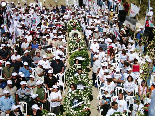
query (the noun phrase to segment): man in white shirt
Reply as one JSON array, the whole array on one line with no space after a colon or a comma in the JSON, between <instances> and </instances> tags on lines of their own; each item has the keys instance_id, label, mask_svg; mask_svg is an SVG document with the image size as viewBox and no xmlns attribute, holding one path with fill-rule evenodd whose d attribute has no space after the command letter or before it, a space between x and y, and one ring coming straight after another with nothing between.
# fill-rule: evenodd
<instances>
[{"instance_id":1,"label":"man in white shirt","mask_svg":"<svg viewBox=\"0 0 155 116\"><path fill-rule=\"evenodd\" d=\"M128 60L130 64L133 63L135 58L136 58L136 54L134 53L134 49L131 49L129 54L128 55Z\"/></svg>"},{"instance_id":2,"label":"man in white shirt","mask_svg":"<svg viewBox=\"0 0 155 116\"><path fill-rule=\"evenodd\" d=\"M93 72L93 85L95 85L96 76L97 76L101 67L101 64L98 58L99 56L98 55L94 55L94 60L95 60L93 64L93 70L92 68Z\"/></svg>"},{"instance_id":3,"label":"man in white shirt","mask_svg":"<svg viewBox=\"0 0 155 116\"><path fill-rule=\"evenodd\" d=\"M127 108L127 103L124 99L123 101L123 93L120 92L118 96L118 100L116 101L118 104L118 108L119 112L124 113L126 112Z\"/></svg>"},{"instance_id":4,"label":"man in white shirt","mask_svg":"<svg viewBox=\"0 0 155 116\"><path fill-rule=\"evenodd\" d=\"M112 108L108 110L107 114L106 115L106 116L110 116L114 114L116 112L118 112L118 103L116 102L112 102Z\"/></svg>"},{"instance_id":5,"label":"man in white shirt","mask_svg":"<svg viewBox=\"0 0 155 116\"><path fill-rule=\"evenodd\" d=\"M21 47L23 50L24 52L29 46L29 42L28 44L26 37L25 40L21 45Z\"/></svg>"}]
</instances>

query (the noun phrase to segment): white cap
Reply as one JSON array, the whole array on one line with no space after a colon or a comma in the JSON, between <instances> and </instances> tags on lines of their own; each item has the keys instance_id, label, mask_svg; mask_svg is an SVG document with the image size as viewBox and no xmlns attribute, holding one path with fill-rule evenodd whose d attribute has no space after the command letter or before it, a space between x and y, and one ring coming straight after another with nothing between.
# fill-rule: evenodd
<instances>
[{"instance_id":1,"label":"white cap","mask_svg":"<svg viewBox=\"0 0 155 116\"><path fill-rule=\"evenodd\" d=\"M18 73L14 72L13 71L12 76L17 76L17 74Z\"/></svg>"},{"instance_id":2,"label":"white cap","mask_svg":"<svg viewBox=\"0 0 155 116\"><path fill-rule=\"evenodd\" d=\"M127 67L127 71L131 71L133 69L129 67L128 69Z\"/></svg>"},{"instance_id":3,"label":"white cap","mask_svg":"<svg viewBox=\"0 0 155 116\"><path fill-rule=\"evenodd\" d=\"M46 58L48 57L45 55L43 55L43 59Z\"/></svg>"},{"instance_id":4,"label":"white cap","mask_svg":"<svg viewBox=\"0 0 155 116\"><path fill-rule=\"evenodd\" d=\"M24 65L28 65L28 63L26 62L24 62Z\"/></svg>"},{"instance_id":5,"label":"white cap","mask_svg":"<svg viewBox=\"0 0 155 116\"><path fill-rule=\"evenodd\" d=\"M47 51L51 51L51 48L47 48Z\"/></svg>"},{"instance_id":6,"label":"white cap","mask_svg":"<svg viewBox=\"0 0 155 116\"><path fill-rule=\"evenodd\" d=\"M12 84L12 80L8 80L7 83L8 84Z\"/></svg>"},{"instance_id":7,"label":"white cap","mask_svg":"<svg viewBox=\"0 0 155 116\"><path fill-rule=\"evenodd\" d=\"M24 53L25 55L25 53L29 53L29 51L27 49Z\"/></svg>"},{"instance_id":8,"label":"white cap","mask_svg":"<svg viewBox=\"0 0 155 116\"><path fill-rule=\"evenodd\" d=\"M38 80L36 83L36 85L40 85L43 84L43 81Z\"/></svg>"},{"instance_id":9,"label":"white cap","mask_svg":"<svg viewBox=\"0 0 155 116\"><path fill-rule=\"evenodd\" d=\"M58 86L57 85L53 85L53 88L58 88Z\"/></svg>"},{"instance_id":10,"label":"white cap","mask_svg":"<svg viewBox=\"0 0 155 116\"><path fill-rule=\"evenodd\" d=\"M61 45L58 47L62 49L64 47Z\"/></svg>"},{"instance_id":11,"label":"white cap","mask_svg":"<svg viewBox=\"0 0 155 116\"><path fill-rule=\"evenodd\" d=\"M106 78L113 78L109 75L107 75Z\"/></svg>"},{"instance_id":12,"label":"white cap","mask_svg":"<svg viewBox=\"0 0 155 116\"><path fill-rule=\"evenodd\" d=\"M35 104L32 106L32 110L33 109L39 110L40 109L37 104Z\"/></svg>"},{"instance_id":13,"label":"white cap","mask_svg":"<svg viewBox=\"0 0 155 116\"><path fill-rule=\"evenodd\" d=\"M25 77L24 73L22 72L17 73L20 75L18 76Z\"/></svg>"},{"instance_id":14,"label":"white cap","mask_svg":"<svg viewBox=\"0 0 155 116\"><path fill-rule=\"evenodd\" d=\"M35 76L31 75L30 76L30 77L35 78Z\"/></svg>"},{"instance_id":15,"label":"white cap","mask_svg":"<svg viewBox=\"0 0 155 116\"><path fill-rule=\"evenodd\" d=\"M7 90L5 90L4 89L3 94L11 93Z\"/></svg>"},{"instance_id":16,"label":"white cap","mask_svg":"<svg viewBox=\"0 0 155 116\"><path fill-rule=\"evenodd\" d=\"M6 44L1 44L1 47L4 47L5 45Z\"/></svg>"},{"instance_id":17,"label":"white cap","mask_svg":"<svg viewBox=\"0 0 155 116\"><path fill-rule=\"evenodd\" d=\"M118 68L116 68L116 72L120 72L120 69Z\"/></svg>"},{"instance_id":18,"label":"white cap","mask_svg":"<svg viewBox=\"0 0 155 116\"><path fill-rule=\"evenodd\" d=\"M16 56L14 56L13 55L12 60L16 60Z\"/></svg>"},{"instance_id":19,"label":"white cap","mask_svg":"<svg viewBox=\"0 0 155 116\"><path fill-rule=\"evenodd\" d=\"M48 70L48 73L53 73L53 70Z\"/></svg>"},{"instance_id":20,"label":"white cap","mask_svg":"<svg viewBox=\"0 0 155 116\"><path fill-rule=\"evenodd\" d=\"M6 65L11 64L8 60L6 63Z\"/></svg>"},{"instance_id":21,"label":"white cap","mask_svg":"<svg viewBox=\"0 0 155 116\"><path fill-rule=\"evenodd\" d=\"M38 98L38 94L33 94L31 96L34 100L37 96Z\"/></svg>"},{"instance_id":22,"label":"white cap","mask_svg":"<svg viewBox=\"0 0 155 116\"><path fill-rule=\"evenodd\" d=\"M21 80L20 85L22 85L26 84L27 85L26 81L22 81Z\"/></svg>"},{"instance_id":23,"label":"white cap","mask_svg":"<svg viewBox=\"0 0 155 116\"><path fill-rule=\"evenodd\" d=\"M57 59L60 59L60 57L58 56L54 57Z\"/></svg>"},{"instance_id":24,"label":"white cap","mask_svg":"<svg viewBox=\"0 0 155 116\"><path fill-rule=\"evenodd\" d=\"M7 43L7 47L10 47L12 45L8 44Z\"/></svg>"},{"instance_id":25,"label":"white cap","mask_svg":"<svg viewBox=\"0 0 155 116\"><path fill-rule=\"evenodd\" d=\"M97 39L94 39L94 41L97 41Z\"/></svg>"},{"instance_id":26,"label":"white cap","mask_svg":"<svg viewBox=\"0 0 155 116\"><path fill-rule=\"evenodd\" d=\"M94 58L99 58L99 56L98 55L94 55Z\"/></svg>"},{"instance_id":27,"label":"white cap","mask_svg":"<svg viewBox=\"0 0 155 116\"><path fill-rule=\"evenodd\" d=\"M104 72L108 73L110 71L107 69L105 69Z\"/></svg>"},{"instance_id":28,"label":"white cap","mask_svg":"<svg viewBox=\"0 0 155 116\"><path fill-rule=\"evenodd\" d=\"M17 55L16 60L20 59L22 57L19 55Z\"/></svg>"},{"instance_id":29,"label":"white cap","mask_svg":"<svg viewBox=\"0 0 155 116\"><path fill-rule=\"evenodd\" d=\"M13 105L11 109L13 111L21 106L17 105Z\"/></svg>"},{"instance_id":30,"label":"white cap","mask_svg":"<svg viewBox=\"0 0 155 116\"><path fill-rule=\"evenodd\" d=\"M130 51L134 51L133 47L131 50L130 48Z\"/></svg>"}]
</instances>

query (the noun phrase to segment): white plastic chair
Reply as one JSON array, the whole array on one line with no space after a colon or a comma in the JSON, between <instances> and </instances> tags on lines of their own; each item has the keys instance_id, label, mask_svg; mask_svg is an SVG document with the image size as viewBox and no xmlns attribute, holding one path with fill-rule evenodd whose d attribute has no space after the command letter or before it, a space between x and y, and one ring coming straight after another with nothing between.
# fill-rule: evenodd
<instances>
[{"instance_id":1,"label":"white plastic chair","mask_svg":"<svg viewBox=\"0 0 155 116\"><path fill-rule=\"evenodd\" d=\"M27 116L27 104L26 102L19 102L20 107L21 111L24 115L25 116ZM25 107L26 109L24 109Z\"/></svg>"},{"instance_id":2,"label":"white plastic chair","mask_svg":"<svg viewBox=\"0 0 155 116\"><path fill-rule=\"evenodd\" d=\"M134 96L127 96L126 99L127 102L129 102L128 107L132 104L134 104Z\"/></svg>"},{"instance_id":3,"label":"white plastic chair","mask_svg":"<svg viewBox=\"0 0 155 116\"><path fill-rule=\"evenodd\" d=\"M124 92L124 88L120 87L115 87L115 96L118 96L120 89L122 93Z\"/></svg>"}]
</instances>

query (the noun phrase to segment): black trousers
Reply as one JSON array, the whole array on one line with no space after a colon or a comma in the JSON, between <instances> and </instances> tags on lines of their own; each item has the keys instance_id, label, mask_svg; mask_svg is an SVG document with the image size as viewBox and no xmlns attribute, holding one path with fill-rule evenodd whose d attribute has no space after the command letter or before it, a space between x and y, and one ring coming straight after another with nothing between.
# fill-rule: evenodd
<instances>
[{"instance_id":1,"label":"black trousers","mask_svg":"<svg viewBox=\"0 0 155 116\"><path fill-rule=\"evenodd\" d=\"M109 108L110 105L104 104L106 105L101 106L101 109L103 109L103 112L101 114L104 116L106 116L107 112L108 112Z\"/></svg>"},{"instance_id":2,"label":"black trousers","mask_svg":"<svg viewBox=\"0 0 155 116\"><path fill-rule=\"evenodd\" d=\"M93 84L94 85L95 85L96 75L96 73L93 73L93 78L92 76Z\"/></svg>"}]
</instances>

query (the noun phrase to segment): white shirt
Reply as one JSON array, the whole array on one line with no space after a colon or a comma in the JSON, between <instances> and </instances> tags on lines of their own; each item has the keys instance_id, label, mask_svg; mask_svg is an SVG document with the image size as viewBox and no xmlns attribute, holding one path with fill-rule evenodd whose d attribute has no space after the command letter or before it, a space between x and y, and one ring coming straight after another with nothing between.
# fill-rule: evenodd
<instances>
[{"instance_id":1,"label":"white shirt","mask_svg":"<svg viewBox=\"0 0 155 116\"><path fill-rule=\"evenodd\" d=\"M51 107L56 107L61 105L61 103L59 102L52 102L51 100L56 99L58 99L59 96L59 99L62 99L61 93L59 91L57 92L51 92L50 97L51 105Z\"/></svg>"},{"instance_id":2,"label":"white shirt","mask_svg":"<svg viewBox=\"0 0 155 116\"><path fill-rule=\"evenodd\" d=\"M116 84L112 81L109 86L107 83L107 81L105 81L104 88L109 91L107 92L110 93L112 91L114 91L115 85Z\"/></svg>"},{"instance_id":3,"label":"white shirt","mask_svg":"<svg viewBox=\"0 0 155 116\"><path fill-rule=\"evenodd\" d=\"M124 90L130 92L134 92L135 87L135 83L134 82L130 82L126 81L124 85Z\"/></svg>"},{"instance_id":4,"label":"white shirt","mask_svg":"<svg viewBox=\"0 0 155 116\"><path fill-rule=\"evenodd\" d=\"M141 114L144 114L144 110L143 109L144 105L140 103L139 106L137 104L133 104L133 107L132 116L139 116L135 113L137 113L137 107L139 112L140 111Z\"/></svg>"},{"instance_id":5,"label":"white shirt","mask_svg":"<svg viewBox=\"0 0 155 116\"><path fill-rule=\"evenodd\" d=\"M45 60L41 60L43 61L43 66L44 69L48 69L51 68L49 60L44 61Z\"/></svg>"},{"instance_id":6,"label":"white shirt","mask_svg":"<svg viewBox=\"0 0 155 116\"><path fill-rule=\"evenodd\" d=\"M100 67L101 69L101 64L99 60L96 60L93 64L93 73L97 73L97 71Z\"/></svg>"},{"instance_id":7,"label":"white shirt","mask_svg":"<svg viewBox=\"0 0 155 116\"><path fill-rule=\"evenodd\" d=\"M99 60L102 61L102 60L105 56L105 52L103 51L104 52L99 52Z\"/></svg>"},{"instance_id":8,"label":"white shirt","mask_svg":"<svg viewBox=\"0 0 155 116\"><path fill-rule=\"evenodd\" d=\"M97 43L94 44L93 42L90 47L90 49L94 52L98 50L99 48L99 44Z\"/></svg>"},{"instance_id":9,"label":"white shirt","mask_svg":"<svg viewBox=\"0 0 155 116\"><path fill-rule=\"evenodd\" d=\"M106 116L110 116L116 112L118 111L116 109L115 111L112 107L111 109L109 109L106 115Z\"/></svg>"},{"instance_id":10,"label":"white shirt","mask_svg":"<svg viewBox=\"0 0 155 116\"><path fill-rule=\"evenodd\" d=\"M126 111L127 109L127 102L124 100L119 100L115 101L118 103L118 108L119 112L123 113L125 109Z\"/></svg>"},{"instance_id":11,"label":"white shirt","mask_svg":"<svg viewBox=\"0 0 155 116\"><path fill-rule=\"evenodd\" d=\"M21 48L25 48L24 49L28 48L29 44L28 41L26 44L25 42L21 44Z\"/></svg>"},{"instance_id":12,"label":"white shirt","mask_svg":"<svg viewBox=\"0 0 155 116\"><path fill-rule=\"evenodd\" d=\"M129 61L131 61L135 59L136 58L136 54L132 53L134 54L129 53L128 55L129 59Z\"/></svg>"}]
</instances>

